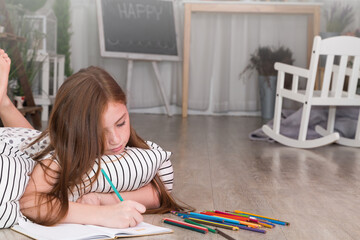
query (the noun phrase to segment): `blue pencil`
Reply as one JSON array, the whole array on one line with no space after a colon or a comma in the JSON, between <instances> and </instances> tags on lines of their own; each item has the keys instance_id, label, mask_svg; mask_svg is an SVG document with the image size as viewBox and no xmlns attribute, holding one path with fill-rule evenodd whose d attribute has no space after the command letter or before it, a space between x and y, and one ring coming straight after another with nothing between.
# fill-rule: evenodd
<instances>
[{"instance_id":1,"label":"blue pencil","mask_svg":"<svg viewBox=\"0 0 360 240\"><path fill-rule=\"evenodd\" d=\"M110 185L121 202L122 200L123 202L123 199L120 194L117 190L112 182L106 173L102 168L101 170L102 174L103 174Z\"/></svg>"},{"instance_id":2,"label":"blue pencil","mask_svg":"<svg viewBox=\"0 0 360 240\"><path fill-rule=\"evenodd\" d=\"M188 218L189 216L190 215L185 212L173 211L171 211L171 213L182 218Z\"/></svg>"},{"instance_id":3,"label":"blue pencil","mask_svg":"<svg viewBox=\"0 0 360 240\"><path fill-rule=\"evenodd\" d=\"M219 222L232 223L236 224L240 224L240 222L238 220L228 219L220 217L212 216L198 213L190 212L189 215L191 217L199 218L201 219L213 221Z\"/></svg>"}]
</instances>

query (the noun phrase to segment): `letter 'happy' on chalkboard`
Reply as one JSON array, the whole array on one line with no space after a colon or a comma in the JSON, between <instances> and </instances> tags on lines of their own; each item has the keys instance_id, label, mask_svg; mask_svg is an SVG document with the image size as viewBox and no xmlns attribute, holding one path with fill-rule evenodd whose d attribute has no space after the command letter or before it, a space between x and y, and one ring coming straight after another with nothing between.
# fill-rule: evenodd
<instances>
[{"instance_id":1,"label":"letter 'happy' on chalkboard","mask_svg":"<svg viewBox=\"0 0 360 240\"><path fill-rule=\"evenodd\" d=\"M115 57L131 59L162 60L170 60L179 61L178 48L178 44L173 2L168 0L97 0L97 7L99 32L101 55L105 57Z\"/></svg>"}]
</instances>

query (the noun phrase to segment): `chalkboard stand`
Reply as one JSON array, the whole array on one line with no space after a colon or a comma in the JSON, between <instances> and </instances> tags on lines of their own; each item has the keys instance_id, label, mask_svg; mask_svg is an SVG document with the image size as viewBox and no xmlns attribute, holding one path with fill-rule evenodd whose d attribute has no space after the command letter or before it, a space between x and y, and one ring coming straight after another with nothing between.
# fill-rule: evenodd
<instances>
[{"instance_id":1,"label":"chalkboard stand","mask_svg":"<svg viewBox=\"0 0 360 240\"><path fill-rule=\"evenodd\" d=\"M110 57L123 58L128 60L127 73L127 86L126 91L129 96L133 72L134 60L151 62L156 78L157 84L161 92L161 96L164 102L168 116L171 116L168 99L167 100L162 80L158 66L158 62L163 61L181 61L178 51L179 47L178 45L179 41L178 37L177 20L175 12L174 0L96 0L100 48L101 56L106 57ZM128 106L130 106L129 101L131 97L128 97Z\"/></svg>"},{"instance_id":2,"label":"chalkboard stand","mask_svg":"<svg viewBox=\"0 0 360 240\"><path fill-rule=\"evenodd\" d=\"M169 117L172 116L167 98L166 97L165 91L163 85L163 83L158 66L158 65L157 61L151 61L153 69L155 73L158 86L161 92L162 98L165 104L166 110ZM133 68L134 62L135 60L132 59L128 59L127 76L127 84L126 82L127 90L126 89L128 98L127 102L128 108L130 105L130 95L129 97L130 92Z\"/></svg>"}]
</instances>

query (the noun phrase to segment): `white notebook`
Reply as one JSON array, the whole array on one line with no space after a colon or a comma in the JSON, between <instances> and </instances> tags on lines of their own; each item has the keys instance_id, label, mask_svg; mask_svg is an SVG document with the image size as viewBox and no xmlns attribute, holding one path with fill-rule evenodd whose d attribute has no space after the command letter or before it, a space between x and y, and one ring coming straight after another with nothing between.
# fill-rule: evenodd
<instances>
[{"instance_id":1,"label":"white notebook","mask_svg":"<svg viewBox=\"0 0 360 240\"><path fill-rule=\"evenodd\" d=\"M18 224L14 225L11 229L32 238L42 240L64 240L99 239L111 239L125 237L132 237L162 234L171 233L174 231L171 229L157 226L147 223L143 222L137 225L136 227L121 229L103 227L92 225L70 224L59 224L55 226L49 227L36 224L26 219L20 218Z\"/></svg>"}]
</instances>

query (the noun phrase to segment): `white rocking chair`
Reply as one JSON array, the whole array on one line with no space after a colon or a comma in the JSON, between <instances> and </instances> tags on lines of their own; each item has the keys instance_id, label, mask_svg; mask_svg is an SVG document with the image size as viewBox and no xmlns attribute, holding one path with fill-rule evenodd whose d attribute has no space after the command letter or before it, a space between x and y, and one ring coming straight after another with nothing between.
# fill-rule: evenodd
<instances>
[{"instance_id":1,"label":"white rocking chair","mask_svg":"<svg viewBox=\"0 0 360 240\"><path fill-rule=\"evenodd\" d=\"M275 109L274 111L273 128L267 125L263 125L262 129L264 133L279 143L289 146L299 148L313 148L329 144L335 142L343 145L355 147L360 147L360 121L358 120L354 139L340 137L339 133L334 132L336 106L360 106L360 95L356 94L360 67L360 38L348 36L342 36L324 39L322 39L318 35L314 39L311 60L309 69L305 69L280 63L275 63L275 68L278 72ZM299 132L298 139L290 138L280 134L280 125L282 105L284 97L303 104L302 114ZM312 106L329 106L327 130L317 125L314 130L319 133L322 137L315 139L306 139L308 129L310 112ZM321 86L319 90L314 90L320 56L326 57L326 62ZM292 74L292 84L291 89L284 89L285 74ZM298 90L299 77L307 79L305 90ZM339 65L335 65L334 61L336 57L340 59ZM348 80L346 89L344 89L345 78L349 79ZM352 64L348 63L352 60Z\"/></svg>"}]
</instances>

